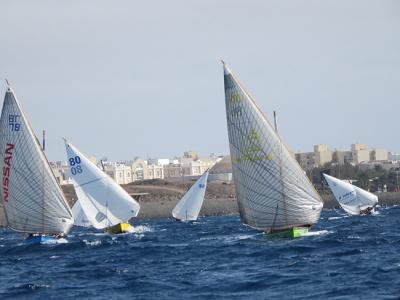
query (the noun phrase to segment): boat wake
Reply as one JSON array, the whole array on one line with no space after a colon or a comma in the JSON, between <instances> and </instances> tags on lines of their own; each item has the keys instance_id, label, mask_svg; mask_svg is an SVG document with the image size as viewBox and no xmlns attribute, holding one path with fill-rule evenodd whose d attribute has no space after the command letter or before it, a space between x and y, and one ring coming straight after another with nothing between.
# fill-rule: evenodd
<instances>
[{"instance_id":1,"label":"boat wake","mask_svg":"<svg viewBox=\"0 0 400 300\"><path fill-rule=\"evenodd\" d=\"M350 217L347 215L342 215L344 216L333 217L329 217L328 220L336 220Z\"/></svg>"},{"instance_id":2,"label":"boat wake","mask_svg":"<svg viewBox=\"0 0 400 300\"><path fill-rule=\"evenodd\" d=\"M100 240L89 241L87 240L83 240L84 244L88 246L98 246L102 244L102 241Z\"/></svg>"},{"instance_id":3,"label":"boat wake","mask_svg":"<svg viewBox=\"0 0 400 300\"><path fill-rule=\"evenodd\" d=\"M68 243L68 240L64 238L61 238L57 239L52 239L41 242L41 244L47 245L51 244L49 245L56 244L64 244Z\"/></svg>"},{"instance_id":4,"label":"boat wake","mask_svg":"<svg viewBox=\"0 0 400 300\"><path fill-rule=\"evenodd\" d=\"M330 234L334 232L326 230L322 230L320 231L310 231L304 234L303 236L320 236Z\"/></svg>"},{"instance_id":5,"label":"boat wake","mask_svg":"<svg viewBox=\"0 0 400 300\"><path fill-rule=\"evenodd\" d=\"M130 233L134 233L141 234L147 232L152 232L154 231L152 227L144 225L136 225L138 226L133 226L130 232Z\"/></svg>"}]
</instances>

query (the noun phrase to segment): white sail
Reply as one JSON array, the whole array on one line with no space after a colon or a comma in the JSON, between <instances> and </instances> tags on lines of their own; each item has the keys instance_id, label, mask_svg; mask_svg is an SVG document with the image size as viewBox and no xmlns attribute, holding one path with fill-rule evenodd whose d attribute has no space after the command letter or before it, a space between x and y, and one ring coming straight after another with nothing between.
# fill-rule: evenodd
<instances>
[{"instance_id":1,"label":"white sail","mask_svg":"<svg viewBox=\"0 0 400 300\"><path fill-rule=\"evenodd\" d=\"M323 204L320 197L293 156L285 146L276 132L253 100L230 70L224 65L224 78L227 122L233 173L240 215L243 222L252 227L266 232L279 231L298 226L314 224L318 221Z\"/></svg>"},{"instance_id":2,"label":"white sail","mask_svg":"<svg viewBox=\"0 0 400 300\"><path fill-rule=\"evenodd\" d=\"M136 217L139 211L140 207L138 203L119 185L110 177L102 171L76 148L71 144L66 141L66 147L68 162L73 180L76 193L81 207L92 226L98 229L103 229L120 223L129 221L132 217Z\"/></svg>"},{"instance_id":3,"label":"white sail","mask_svg":"<svg viewBox=\"0 0 400 300\"><path fill-rule=\"evenodd\" d=\"M3 206L2 201L0 201L0 227L7 227L8 223L6 218L5 213Z\"/></svg>"},{"instance_id":4,"label":"white sail","mask_svg":"<svg viewBox=\"0 0 400 300\"><path fill-rule=\"evenodd\" d=\"M348 214L353 215L359 215L361 210L364 210L369 207L374 207L378 202L378 197L375 195L358 187L346 182L326 174L323 174L329 186L335 197L341 206Z\"/></svg>"},{"instance_id":5,"label":"white sail","mask_svg":"<svg viewBox=\"0 0 400 300\"><path fill-rule=\"evenodd\" d=\"M174 208L172 212L173 217L180 220L189 221L193 221L197 220L199 214L202 206L205 194L209 170L207 170L193 185L177 204Z\"/></svg>"},{"instance_id":6,"label":"white sail","mask_svg":"<svg viewBox=\"0 0 400 300\"><path fill-rule=\"evenodd\" d=\"M87 218L85 213L84 212L80 203L79 198L75 203L72 208L72 212L74 219L74 225L84 227L90 227L92 226L90 222Z\"/></svg>"},{"instance_id":7,"label":"white sail","mask_svg":"<svg viewBox=\"0 0 400 300\"><path fill-rule=\"evenodd\" d=\"M64 195L53 174L46 158L33 131L18 102L13 91L9 87L5 96L0 122L0 144L2 179L1 199L8 225L13 230L29 233L54 234L67 233L73 223L72 215Z\"/></svg>"}]
</instances>

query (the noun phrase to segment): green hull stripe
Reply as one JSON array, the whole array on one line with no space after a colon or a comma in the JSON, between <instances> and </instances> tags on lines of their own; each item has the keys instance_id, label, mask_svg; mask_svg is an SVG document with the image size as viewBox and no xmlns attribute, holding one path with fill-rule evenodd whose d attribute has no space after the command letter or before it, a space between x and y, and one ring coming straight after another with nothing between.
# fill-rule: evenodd
<instances>
[{"instance_id":1,"label":"green hull stripe","mask_svg":"<svg viewBox=\"0 0 400 300\"><path fill-rule=\"evenodd\" d=\"M271 233L265 233L265 236L269 238L292 238L301 237L307 234L309 228L307 227L293 227L293 228L283 231Z\"/></svg>"}]
</instances>

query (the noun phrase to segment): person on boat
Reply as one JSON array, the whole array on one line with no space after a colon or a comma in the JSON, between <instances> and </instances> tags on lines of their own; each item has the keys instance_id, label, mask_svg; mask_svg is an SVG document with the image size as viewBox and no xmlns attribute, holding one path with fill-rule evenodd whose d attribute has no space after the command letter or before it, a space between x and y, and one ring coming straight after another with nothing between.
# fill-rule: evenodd
<instances>
[{"instance_id":1,"label":"person on boat","mask_svg":"<svg viewBox=\"0 0 400 300\"><path fill-rule=\"evenodd\" d=\"M360 210L360 215L369 215L373 213L374 208L372 207L367 207L366 209L362 210Z\"/></svg>"}]
</instances>

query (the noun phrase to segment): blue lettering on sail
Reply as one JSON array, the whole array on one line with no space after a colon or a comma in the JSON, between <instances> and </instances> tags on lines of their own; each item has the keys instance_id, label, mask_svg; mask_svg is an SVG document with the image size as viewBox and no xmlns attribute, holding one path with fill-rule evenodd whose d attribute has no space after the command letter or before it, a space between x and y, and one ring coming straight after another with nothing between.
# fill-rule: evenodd
<instances>
[{"instance_id":1,"label":"blue lettering on sail","mask_svg":"<svg viewBox=\"0 0 400 300\"><path fill-rule=\"evenodd\" d=\"M9 114L9 126L12 132L13 131L20 131L21 127L21 124L19 119L20 117L20 115Z\"/></svg>"},{"instance_id":2,"label":"blue lettering on sail","mask_svg":"<svg viewBox=\"0 0 400 300\"><path fill-rule=\"evenodd\" d=\"M78 156L73 157L69 158L69 163L71 167L71 174L74 175L82 173L83 171L82 167L80 166L81 160L82 159Z\"/></svg>"},{"instance_id":3,"label":"blue lettering on sail","mask_svg":"<svg viewBox=\"0 0 400 300\"><path fill-rule=\"evenodd\" d=\"M205 188L205 184L199 184L199 188Z\"/></svg>"},{"instance_id":4,"label":"blue lettering on sail","mask_svg":"<svg viewBox=\"0 0 400 300\"><path fill-rule=\"evenodd\" d=\"M349 196L353 194L355 194L355 192L353 191L351 191L343 195L339 196L339 200L340 200Z\"/></svg>"}]
</instances>

